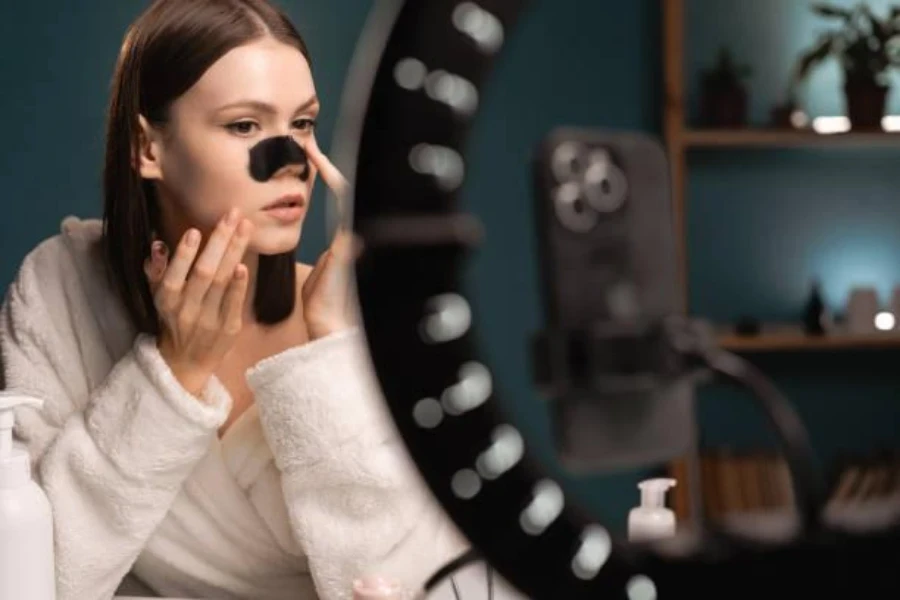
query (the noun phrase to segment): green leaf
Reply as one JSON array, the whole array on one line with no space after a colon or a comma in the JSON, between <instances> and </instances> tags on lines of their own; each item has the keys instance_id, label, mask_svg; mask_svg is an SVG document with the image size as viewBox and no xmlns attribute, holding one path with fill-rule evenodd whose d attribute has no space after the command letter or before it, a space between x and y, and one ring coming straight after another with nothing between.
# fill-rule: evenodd
<instances>
[{"instance_id":1,"label":"green leaf","mask_svg":"<svg viewBox=\"0 0 900 600\"><path fill-rule=\"evenodd\" d=\"M811 5L812 11L820 16L834 18L841 18L848 21L852 19L854 15L853 10L838 7L824 3L815 3Z\"/></svg>"},{"instance_id":2,"label":"green leaf","mask_svg":"<svg viewBox=\"0 0 900 600\"><path fill-rule=\"evenodd\" d=\"M883 45L893 34L893 28L889 21L882 21L875 16L868 5L860 5L862 16L866 18L871 26L871 34L878 40L879 45Z\"/></svg>"},{"instance_id":3,"label":"green leaf","mask_svg":"<svg viewBox=\"0 0 900 600\"><path fill-rule=\"evenodd\" d=\"M806 77L812 67L824 60L832 51L835 40L834 34L828 33L822 35L814 47L802 54L799 60L796 75L798 80Z\"/></svg>"}]
</instances>

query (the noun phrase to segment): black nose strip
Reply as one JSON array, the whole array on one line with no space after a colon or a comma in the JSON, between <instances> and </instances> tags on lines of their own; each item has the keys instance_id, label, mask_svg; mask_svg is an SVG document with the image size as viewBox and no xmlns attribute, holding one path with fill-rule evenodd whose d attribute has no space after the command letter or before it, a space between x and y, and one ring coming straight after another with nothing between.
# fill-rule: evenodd
<instances>
[{"instance_id":1,"label":"black nose strip","mask_svg":"<svg viewBox=\"0 0 900 600\"><path fill-rule=\"evenodd\" d=\"M291 136L281 136L269 138L260 142L250 150L250 173L254 180L261 182L268 181L281 169L288 165L299 165L304 167L298 177L303 181L307 181L310 174L310 168L307 153Z\"/></svg>"}]
</instances>

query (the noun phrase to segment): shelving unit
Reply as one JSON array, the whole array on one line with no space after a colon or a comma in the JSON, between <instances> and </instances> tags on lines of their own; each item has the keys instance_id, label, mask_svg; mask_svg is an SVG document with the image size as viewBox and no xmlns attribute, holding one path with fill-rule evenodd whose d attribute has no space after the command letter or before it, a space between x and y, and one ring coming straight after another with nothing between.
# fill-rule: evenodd
<instances>
[{"instance_id":1,"label":"shelving unit","mask_svg":"<svg viewBox=\"0 0 900 600\"><path fill-rule=\"evenodd\" d=\"M685 310L689 307L688 262L686 235L688 156L689 151L706 149L771 148L849 148L900 147L900 132L854 132L823 134L810 131L763 128L749 128L731 130L699 129L690 127L687 121L685 63L685 5L688 0L662 0L663 34L664 103L663 132L670 164L679 275L684 293L682 305ZM806 336L796 327L767 327L758 336L740 336L725 332L718 338L722 346L733 351L743 353L816 351L900 348L900 334L853 335L847 334L834 334L823 337ZM685 483L675 488L672 495L674 508L680 520L690 522L695 514L702 514L699 457L695 451L681 460L674 461L670 466L672 476Z\"/></svg>"},{"instance_id":2,"label":"shelving unit","mask_svg":"<svg viewBox=\"0 0 900 600\"><path fill-rule=\"evenodd\" d=\"M772 326L758 335L746 336L729 333L722 333L718 339L720 346L733 352L744 353L795 351L885 349L895 348L900 349L900 335L895 332L875 333L868 334L832 333L820 336L806 335L797 325Z\"/></svg>"},{"instance_id":3,"label":"shelving unit","mask_svg":"<svg viewBox=\"0 0 900 600\"><path fill-rule=\"evenodd\" d=\"M683 305L687 309L689 293L687 282L686 218L687 204L686 194L688 174L687 153L692 150L707 148L847 148L900 147L900 132L854 132L823 134L808 130L798 130L749 127L731 130L691 128L687 122L685 74L684 70L685 4L688 0L661 0L664 17L664 105L663 132L671 167L672 189L676 229L678 233L678 255L681 280L685 294Z\"/></svg>"},{"instance_id":4,"label":"shelving unit","mask_svg":"<svg viewBox=\"0 0 900 600\"><path fill-rule=\"evenodd\" d=\"M696 148L741 148L764 147L771 148L806 147L810 148L849 147L900 147L900 133L870 132L855 132L824 134L801 130L749 129L731 130L701 129L681 129L678 133L677 151L681 152ZM677 146L670 143L670 151Z\"/></svg>"}]
</instances>

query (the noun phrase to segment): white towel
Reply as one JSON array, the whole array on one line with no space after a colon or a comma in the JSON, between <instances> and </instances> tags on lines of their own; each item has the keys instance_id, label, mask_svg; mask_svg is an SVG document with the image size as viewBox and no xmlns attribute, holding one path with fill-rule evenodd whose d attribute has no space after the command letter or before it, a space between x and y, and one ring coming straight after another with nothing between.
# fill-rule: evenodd
<instances>
[{"instance_id":1,"label":"white towel","mask_svg":"<svg viewBox=\"0 0 900 600\"><path fill-rule=\"evenodd\" d=\"M160 356L152 337L136 334L103 274L99 243L101 222L68 218L59 235L45 241L28 255L0 310L0 346L5 386L46 400L43 410L20 409L15 434L31 451L37 476L54 509L59 600L109 599L132 567L160 592L206 598L349 598L353 578L370 571L399 578L413 590L439 566L464 548L464 540L439 509L406 456L375 385L359 332L344 332L284 352L261 362L247 373L257 404L218 444L215 433L230 412L231 398L218 380L211 380L199 402L179 385Z\"/></svg>"}]
</instances>

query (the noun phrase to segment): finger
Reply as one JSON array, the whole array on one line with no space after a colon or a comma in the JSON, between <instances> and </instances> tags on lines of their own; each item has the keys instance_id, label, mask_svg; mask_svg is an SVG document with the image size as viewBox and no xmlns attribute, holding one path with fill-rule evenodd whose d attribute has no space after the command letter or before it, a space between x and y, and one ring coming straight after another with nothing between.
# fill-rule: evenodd
<instances>
[{"instance_id":1,"label":"finger","mask_svg":"<svg viewBox=\"0 0 900 600\"><path fill-rule=\"evenodd\" d=\"M151 293L155 294L161 282L167 266L168 258L168 251L167 247L162 241L156 240L151 245L151 251L150 255L144 264L144 270L147 277Z\"/></svg>"},{"instance_id":2,"label":"finger","mask_svg":"<svg viewBox=\"0 0 900 600\"><path fill-rule=\"evenodd\" d=\"M239 263L235 268L234 273L222 303L222 333L232 338L240 332L243 322L243 311L248 285L248 272L246 266Z\"/></svg>"},{"instance_id":3,"label":"finger","mask_svg":"<svg viewBox=\"0 0 900 600\"><path fill-rule=\"evenodd\" d=\"M319 280L321 279L323 273L326 269L331 257L331 249L324 251L319 258L307 278L302 287L302 296L305 302L314 293L317 288Z\"/></svg>"},{"instance_id":4,"label":"finger","mask_svg":"<svg viewBox=\"0 0 900 600\"><path fill-rule=\"evenodd\" d=\"M315 136L311 136L307 143L306 150L311 161L318 171L324 182L338 197L343 199L346 195L349 187L347 180L319 148Z\"/></svg>"},{"instance_id":5,"label":"finger","mask_svg":"<svg viewBox=\"0 0 900 600\"><path fill-rule=\"evenodd\" d=\"M344 290L348 280L351 266L354 259L353 253L354 249L353 244L354 240L352 234L343 231L338 233L334 242L332 253L334 258L328 268L326 276L328 280L329 289L339 293Z\"/></svg>"},{"instance_id":6,"label":"finger","mask_svg":"<svg viewBox=\"0 0 900 600\"><path fill-rule=\"evenodd\" d=\"M202 306L203 300L215 277L223 257L233 235L240 217L238 209L232 209L217 225L193 267L185 287L183 312L185 320L190 320L198 314Z\"/></svg>"},{"instance_id":7,"label":"finger","mask_svg":"<svg viewBox=\"0 0 900 600\"><path fill-rule=\"evenodd\" d=\"M319 286L327 289L329 294L342 289L345 284L352 259L352 237L348 232L339 231L332 243L330 250L331 257L323 269L323 273L319 278L325 280L318 283Z\"/></svg>"},{"instance_id":8,"label":"finger","mask_svg":"<svg viewBox=\"0 0 900 600\"><path fill-rule=\"evenodd\" d=\"M236 267L242 260L246 252L252 230L252 223L244 218L237 227L229 242L212 282L203 300L203 311L210 316L213 321L218 325L221 309L222 299L233 278Z\"/></svg>"},{"instance_id":9,"label":"finger","mask_svg":"<svg viewBox=\"0 0 900 600\"><path fill-rule=\"evenodd\" d=\"M340 264L348 264L354 255L354 237L352 233L344 230L339 230L336 234L331 245L331 249Z\"/></svg>"},{"instance_id":10,"label":"finger","mask_svg":"<svg viewBox=\"0 0 900 600\"><path fill-rule=\"evenodd\" d=\"M157 307L164 312L174 309L180 299L187 275L198 251L201 239L200 232L195 229L189 229L182 237L174 253L166 268L157 292Z\"/></svg>"}]
</instances>

